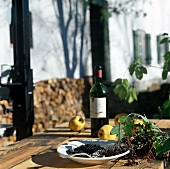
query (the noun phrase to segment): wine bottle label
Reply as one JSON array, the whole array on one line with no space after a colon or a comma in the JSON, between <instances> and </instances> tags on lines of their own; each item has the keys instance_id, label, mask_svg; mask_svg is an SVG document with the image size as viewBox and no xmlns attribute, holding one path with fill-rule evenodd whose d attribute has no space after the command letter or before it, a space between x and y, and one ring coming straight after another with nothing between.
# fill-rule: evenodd
<instances>
[{"instance_id":1,"label":"wine bottle label","mask_svg":"<svg viewBox=\"0 0 170 169\"><path fill-rule=\"evenodd\" d=\"M93 118L106 118L106 98L90 98L90 117Z\"/></svg>"}]
</instances>

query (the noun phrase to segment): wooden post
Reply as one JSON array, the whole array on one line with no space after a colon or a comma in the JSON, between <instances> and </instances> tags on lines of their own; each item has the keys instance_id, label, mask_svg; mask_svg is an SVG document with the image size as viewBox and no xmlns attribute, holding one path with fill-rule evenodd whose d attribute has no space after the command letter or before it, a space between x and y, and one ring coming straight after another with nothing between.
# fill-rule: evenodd
<instances>
[{"instance_id":1,"label":"wooden post","mask_svg":"<svg viewBox=\"0 0 170 169\"><path fill-rule=\"evenodd\" d=\"M12 72L11 79L12 77L12 84L10 85L11 91L11 97L13 101L13 124L16 129L16 134L17 140L20 140L27 137L32 135L32 127L34 119L33 100L33 76L32 69L30 69L30 45L29 18L29 7L28 0L12 0L12 34L14 53L14 68Z\"/></svg>"},{"instance_id":2,"label":"wooden post","mask_svg":"<svg viewBox=\"0 0 170 169\"><path fill-rule=\"evenodd\" d=\"M107 2L103 0L103 3L100 7L98 4L90 3L90 20L91 38L91 44L92 50L91 48L92 54L92 65L93 69L95 67L93 66L100 65L103 67L103 80L109 82L110 82L111 77L110 72L110 58L109 41L108 22L108 18L102 19L102 9L107 10Z\"/></svg>"}]
</instances>

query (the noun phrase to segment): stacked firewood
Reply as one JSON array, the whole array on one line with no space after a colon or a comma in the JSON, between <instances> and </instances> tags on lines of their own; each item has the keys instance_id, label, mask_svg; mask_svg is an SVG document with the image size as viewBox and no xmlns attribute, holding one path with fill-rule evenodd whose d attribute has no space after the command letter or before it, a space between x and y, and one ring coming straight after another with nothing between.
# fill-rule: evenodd
<instances>
[{"instance_id":1,"label":"stacked firewood","mask_svg":"<svg viewBox=\"0 0 170 169\"><path fill-rule=\"evenodd\" d=\"M56 79L51 79L38 82L35 84L34 95L34 112L35 118L33 128L33 133L41 132L49 128L53 127L57 124L67 121L69 121L72 116L78 115L85 116L89 114L89 91L91 87L93 82L91 77L87 78L76 79L72 78ZM3 112L2 106L0 106L0 124L12 124L12 113L8 113L4 115ZM1 145L2 140L5 140L5 146L7 143L12 141L11 139L15 140L12 135L11 137L7 138L1 138L0 141L0 148L2 144Z\"/></svg>"},{"instance_id":2,"label":"stacked firewood","mask_svg":"<svg viewBox=\"0 0 170 169\"><path fill-rule=\"evenodd\" d=\"M48 128L54 127L57 124L67 121L69 121L72 116L78 115L85 116L86 113L88 113L88 109L84 110L84 104L87 103L87 109L88 107L88 95L90 87L91 87L92 81L90 78L88 80L84 78L79 79L67 78L65 79L52 79L36 83L36 86L34 92L34 107L35 119L35 123L33 128L34 132L39 132L44 130ZM89 84L88 86L86 85Z\"/></svg>"}]
</instances>

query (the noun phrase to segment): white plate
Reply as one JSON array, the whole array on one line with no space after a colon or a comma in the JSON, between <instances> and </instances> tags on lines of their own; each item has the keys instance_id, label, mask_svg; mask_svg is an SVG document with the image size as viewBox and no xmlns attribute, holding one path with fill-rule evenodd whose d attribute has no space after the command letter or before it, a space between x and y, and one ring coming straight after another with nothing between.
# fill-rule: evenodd
<instances>
[{"instance_id":1,"label":"white plate","mask_svg":"<svg viewBox=\"0 0 170 169\"><path fill-rule=\"evenodd\" d=\"M106 146L115 144L116 142L117 141L105 140L81 140L77 141L71 141L62 145L57 148L57 151L59 155L63 158L70 158L70 159L79 163L86 164L102 164L114 159L124 156L130 152L129 150L123 153L117 155L106 157L91 158L79 157L75 157L68 154L67 155L67 150L71 150L75 149L75 148L85 144L94 144L102 146Z\"/></svg>"}]
</instances>

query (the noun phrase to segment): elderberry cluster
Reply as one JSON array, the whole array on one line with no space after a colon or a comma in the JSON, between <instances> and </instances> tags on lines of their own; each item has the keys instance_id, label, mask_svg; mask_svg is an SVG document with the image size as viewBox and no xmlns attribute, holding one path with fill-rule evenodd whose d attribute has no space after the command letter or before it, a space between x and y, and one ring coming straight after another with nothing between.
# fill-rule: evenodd
<instances>
[{"instance_id":1,"label":"elderberry cluster","mask_svg":"<svg viewBox=\"0 0 170 169\"><path fill-rule=\"evenodd\" d=\"M160 139L163 139L163 133L161 133L158 131L156 132L152 130L152 123L145 123L147 124L137 125L136 124L136 128L137 130L134 135L132 141L131 139L131 143L133 146L134 151L135 151L137 156L143 158L143 157L148 155L148 154L151 149L151 153L156 157L156 153L154 147L153 149L153 144L156 140L157 139L159 138L157 137L161 135Z\"/></svg>"},{"instance_id":2,"label":"elderberry cluster","mask_svg":"<svg viewBox=\"0 0 170 169\"><path fill-rule=\"evenodd\" d=\"M128 151L128 147L126 145L120 144L119 145L115 145L106 147L104 152L103 152L106 157L120 154L125 152Z\"/></svg>"},{"instance_id":3,"label":"elderberry cluster","mask_svg":"<svg viewBox=\"0 0 170 169\"><path fill-rule=\"evenodd\" d=\"M130 148L128 147L127 146L123 144L119 144L110 146L103 147L99 145L93 144L84 144L86 145L81 145L81 146L76 148L73 150L67 150L68 155L69 154L86 153L90 155L94 158L99 157L107 157L117 155L125 152Z\"/></svg>"},{"instance_id":4,"label":"elderberry cluster","mask_svg":"<svg viewBox=\"0 0 170 169\"><path fill-rule=\"evenodd\" d=\"M131 159L131 162L129 163L134 164L135 164L135 161L138 157L132 143L131 142L131 138L129 136L125 136L121 141L121 143L131 152L124 157L126 158L130 161Z\"/></svg>"},{"instance_id":5,"label":"elderberry cluster","mask_svg":"<svg viewBox=\"0 0 170 169\"><path fill-rule=\"evenodd\" d=\"M86 145L82 145L78 147L73 150L67 150L67 153L70 154L82 153L86 153L90 155L91 155L96 152L104 150L104 147L99 146L101 145L91 144L84 144Z\"/></svg>"}]
</instances>

